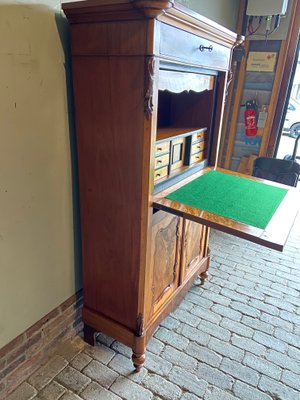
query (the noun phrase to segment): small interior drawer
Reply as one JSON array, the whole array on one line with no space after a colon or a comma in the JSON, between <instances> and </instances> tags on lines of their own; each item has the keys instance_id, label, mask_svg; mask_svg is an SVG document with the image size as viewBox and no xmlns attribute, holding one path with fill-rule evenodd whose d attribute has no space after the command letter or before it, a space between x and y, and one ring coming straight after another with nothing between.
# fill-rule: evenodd
<instances>
[{"instance_id":1,"label":"small interior drawer","mask_svg":"<svg viewBox=\"0 0 300 400\"><path fill-rule=\"evenodd\" d=\"M155 158L155 169L165 166L169 164L170 156L170 154L168 153L163 155L162 155Z\"/></svg>"},{"instance_id":2,"label":"small interior drawer","mask_svg":"<svg viewBox=\"0 0 300 400\"><path fill-rule=\"evenodd\" d=\"M161 154L162 153L169 152L170 148L170 142L168 141L160 143L159 143L155 145L155 155Z\"/></svg>"},{"instance_id":3,"label":"small interior drawer","mask_svg":"<svg viewBox=\"0 0 300 400\"><path fill-rule=\"evenodd\" d=\"M200 131L192 135L192 143L194 143L205 138L206 132L206 130L202 130L204 131Z\"/></svg>"},{"instance_id":4,"label":"small interior drawer","mask_svg":"<svg viewBox=\"0 0 300 400\"><path fill-rule=\"evenodd\" d=\"M166 128L159 128L157 131L157 137L158 141L155 144L155 156L153 161L154 165L154 181L157 185L157 188L162 182L160 181L168 181L181 179L179 175L189 173L190 166L197 168L204 168L199 164L207 158L208 139L207 128L201 128L196 130L195 127L191 128L183 127L168 127Z\"/></svg>"},{"instance_id":5,"label":"small interior drawer","mask_svg":"<svg viewBox=\"0 0 300 400\"><path fill-rule=\"evenodd\" d=\"M202 161L204 158L204 152L202 151L198 153L192 155L190 160L190 164L192 164Z\"/></svg>"},{"instance_id":6,"label":"small interior drawer","mask_svg":"<svg viewBox=\"0 0 300 400\"><path fill-rule=\"evenodd\" d=\"M156 181L165 177L168 175L168 166L167 166L160 168L156 170L155 169L154 176L154 181Z\"/></svg>"},{"instance_id":7,"label":"small interior drawer","mask_svg":"<svg viewBox=\"0 0 300 400\"><path fill-rule=\"evenodd\" d=\"M206 143L205 141L201 141L201 142L196 143L192 145L192 149L191 153L194 154L199 152L200 151L204 150L205 146L206 148Z\"/></svg>"}]
</instances>

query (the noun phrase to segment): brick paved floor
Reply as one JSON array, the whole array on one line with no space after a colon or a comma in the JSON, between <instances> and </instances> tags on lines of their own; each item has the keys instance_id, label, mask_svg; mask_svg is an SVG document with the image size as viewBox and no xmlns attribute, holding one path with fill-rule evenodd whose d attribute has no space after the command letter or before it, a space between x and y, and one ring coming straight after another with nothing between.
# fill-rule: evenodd
<instances>
[{"instance_id":1,"label":"brick paved floor","mask_svg":"<svg viewBox=\"0 0 300 400\"><path fill-rule=\"evenodd\" d=\"M131 351L120 343L102 335L98 337L98 346L93 348L85 344L79 337L65 344L50 361L17 389L7 400L58 400L122 400L174 399L189 400L203 399L208 400L300 400L300 219L299 217L283 253L272 251L222 233L212 232L211 242L212 260L209 280L203 287L196 283L191 289L177 310L163 322L148 345L146 365L139 374L132 374Z\"/></svg>"}]
</instances>

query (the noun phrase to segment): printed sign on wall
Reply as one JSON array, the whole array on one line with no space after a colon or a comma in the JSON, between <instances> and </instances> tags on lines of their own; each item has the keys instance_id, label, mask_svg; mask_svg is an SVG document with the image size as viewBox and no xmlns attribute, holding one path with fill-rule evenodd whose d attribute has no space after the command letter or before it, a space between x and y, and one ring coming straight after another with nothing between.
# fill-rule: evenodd
<instances>
[{"instance_id":1,"label":"printed sign on wall","mask_svg":"<svg viewBox=\"0 0 300 400\"><path fill-rule=\"evenodd\" d=\"M277 52L249 52L247 62L247 71L268 72L273 72L275 68Z\"/></svg>"}]
</instances>

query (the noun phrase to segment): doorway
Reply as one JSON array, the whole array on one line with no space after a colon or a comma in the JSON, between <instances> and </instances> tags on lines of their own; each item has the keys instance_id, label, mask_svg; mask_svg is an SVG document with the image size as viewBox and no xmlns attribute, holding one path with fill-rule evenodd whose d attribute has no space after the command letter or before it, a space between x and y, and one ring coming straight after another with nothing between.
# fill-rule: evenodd
<instances>
[{"instance_id":1,"label":"doorway","mask_svg":"<svg viewBox=\"0 0 300 400\"><path fill-rule=\"evenodd\" d=\"M283 159L291 159L295 158L296 161L300 163L300 143L300 139L296 140L300 133L300 55L299 51L300 45L300 39L298 34L298 43L294 61L290 80L288 86L287 94L281 120L280 129L281 134L278 137L275 152L276 158Z\"/></svg>"}]
</instances>

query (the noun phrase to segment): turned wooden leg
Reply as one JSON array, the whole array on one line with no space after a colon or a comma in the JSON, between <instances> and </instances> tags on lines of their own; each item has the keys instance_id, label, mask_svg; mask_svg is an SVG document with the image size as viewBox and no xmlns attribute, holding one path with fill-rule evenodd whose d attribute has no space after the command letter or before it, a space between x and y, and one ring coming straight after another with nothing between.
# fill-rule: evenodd
<instances>
[{"instance_id":1,"label":"turned wooden leg","mask_svg":"<svg viewBox=\"0 0 300 400\"><path fill-rule=\"evenodd\" d=\"M138 354L138 353L133 352L132 358L133 364L135 368L135 372L139 372L143 366L145 361L145 353Z\"/></svg>"},{"instance_id":2,"label":"turned wooden leg","mask_svg":"<svg viewBox=\"0 0 300 400\"><path fill-rule=\"evenodd\" d=\"M96 331L91 327L88 325L84 324L83 332L84 334L84 341L93 346L95 346L96 343L95 336Z\"/></svg>"},{"instance_id":3,"label":"turned wooden leg","mask_svg":"<svg viewBox=\"0 0 300 400\"><path fill-rule=\"evenodd\" d=\"M207 279L209 275L208 272L208 270L205 271L200 274L201 285L205 284L204 283Z\"/></svg>"}]
</instances>

